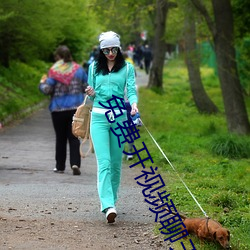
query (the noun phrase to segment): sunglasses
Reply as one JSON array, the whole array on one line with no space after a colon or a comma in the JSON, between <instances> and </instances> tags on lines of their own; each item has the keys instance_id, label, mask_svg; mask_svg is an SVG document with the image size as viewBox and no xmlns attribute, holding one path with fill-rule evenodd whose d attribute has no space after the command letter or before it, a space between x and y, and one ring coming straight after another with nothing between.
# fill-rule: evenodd
<instances>
[{"instance_id":1,"label":"sunglasses","mask_svg":"<svg viewBox=\"0 0 250 250\"><path fill-rule=\"evenodd\" d=\"M114 47L110 49L106 48L102 49L104 55L109 55L109 54L111 50L112 54L117 54L118 50L118 47Z\"/></svg>"}]
</instances>

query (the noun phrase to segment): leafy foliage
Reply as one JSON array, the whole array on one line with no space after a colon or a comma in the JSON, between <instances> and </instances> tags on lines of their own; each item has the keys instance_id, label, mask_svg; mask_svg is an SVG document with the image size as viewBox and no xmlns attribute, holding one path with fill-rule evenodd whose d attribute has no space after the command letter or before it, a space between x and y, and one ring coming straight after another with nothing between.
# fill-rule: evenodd
<instances>
[{"instance_id":1,"label":"leafy foliage","mask_svg":"<svg viewBox=\"0 0 250 250\"><path fill-rule=\"evenodd\" d=\"M103 0L94 0L93 5L97 14L98 22L102 24L106 28L104 29L113 30L122 36L122 42L123 47L132 42L137 43L142 42L140 38L140 33L145 30L148 32L149 40L153 37L153 23L155 11L155 0L140 0L142 1L124 0L120 1L114 0L109 1Z\"/></svg>"},{"instance_id":2,"label":"leafy foliage","mask_svg":"<svg viewBox=\"0 0 250 250\"><path fill-rule=\"evenodd\" d=\"M233 0L232 2L232 6L233 10L235 27L236 38L243 38L249 35L250 19L250 13L247 11L246 10L250 8L250 2L247 0Z\"/></svg>"},{"instance_id":3,"label":"leafy foliage","mask_svg":"<svg viewBox=\"0 0 250 250\"><path fill-rule=\"evenodd\" d=\"M0 21L0 61L3 65L8 67L9 63L12 59L18 59L24 62L29 62L35 59L49 60L55 48L60 44L66 44L71 50L75 60L82 60L84 55L84 51L90 51L96 38L95 29L91 29L95 23L95 16L92 11L87 9L89 1L79 0L81 1L66 2L62 0L52 1L37 0L35 4L37 8L34 8L34 1L30 0L23 1L7 0L0 1L0 9L3 15Z\"/></svg>"}]
</instances>

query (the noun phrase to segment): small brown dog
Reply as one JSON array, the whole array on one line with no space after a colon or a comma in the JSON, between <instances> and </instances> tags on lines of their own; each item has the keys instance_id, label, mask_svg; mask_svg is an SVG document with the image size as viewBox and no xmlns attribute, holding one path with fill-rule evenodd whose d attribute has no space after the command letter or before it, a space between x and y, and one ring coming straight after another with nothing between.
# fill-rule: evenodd
<instances>
[{"instance_id":1,"label":"small brown dog","mask_svg":"<svg viewBox=\"0 0 250 250\"><path fill-rule=\"evenodd\" d=\"M202 241L206 240L211 241L215 241L219 243L224 249L231 249L229 242L230 240L230 233L228 229L222 227L222 225L218 222L209 218L189 218L181 214L179 214L182 219L188 233L191 234L195 235ZM172 214L176 214L177 213L171 212ZM168 209L165 210L169 211Z\"/></svg>"},{"instance_id":2,"label":"small brown dog","mask_svg":"<svg viewBox=\"0 0 250 250\"><path fill-rule=\"evenodd\" d=\"M230 237L230 233L228 229L222 227L220 223L209 218L183 218L183 223L184 223L189 234L193 234L197 235L200 240L216 241L217 242L225 249L230 249L230 245L229 243Z\"/></svg>"}]
</instances>

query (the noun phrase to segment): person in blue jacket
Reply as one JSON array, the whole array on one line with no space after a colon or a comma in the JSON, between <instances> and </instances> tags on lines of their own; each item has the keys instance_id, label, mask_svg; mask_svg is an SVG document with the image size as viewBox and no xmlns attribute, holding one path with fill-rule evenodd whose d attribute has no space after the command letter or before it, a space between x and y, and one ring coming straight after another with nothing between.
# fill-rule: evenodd
<instances>
[{"instance_id":1,"label":"person in blue jacket","mask_svg":"<svg viewBox=\"0 0 250 250\"><path fill-rule=\"evenodd\" d=\"M85 90L87 83L87 75L83 68L80 65L73 61L70 50L67 46L62 45L57 48L54 55L56 61L49 71L47 75L41 79L39 86L40 91L45 94L51 96L49 107L51 113L52 121L56 137L56 150L55 155L56 165L53 172L60 173L64 173L66 166L67 146L67 142L69 142L69 149L70 165L73 171L73 175L80 175L81 173L80 169L81 159L79 150L80 142L72 133L72 118L78 106L83 103Z\"/></svg>"},{"instance_id":2,"label":"person in blue jacket","mask_svg":"<svg viewBox=\"0 0 250 250\"><path fill-rule=\"evenodd\" d=\"M89 86L86 88L86 92L93 101L93 106L91 118L90 132L94 147L97 163L98 170L97 177L97 185L101 206L101 211L106 214L107 222L114 223L117 213L115 205L118 198L118 191L120 184L122 159L122 155L124 144L119 145L117 136L113 132L117 126L117 123L121 124L127 120L127 114L125 110L121 115L114 116L110 109L104 107L109 101L112 107L116 106L113 96L123 99L126 88L127 98L131 105L131 115L138 113L137 102L137 96L135 80L135 71L133 65L125 62L124 58L121 52L120 41L120 36L113 31L103 32L99 37L100 47L100 52L98 58L90 65L88 75L88 82Z\"/></svg>"}]
</instances>

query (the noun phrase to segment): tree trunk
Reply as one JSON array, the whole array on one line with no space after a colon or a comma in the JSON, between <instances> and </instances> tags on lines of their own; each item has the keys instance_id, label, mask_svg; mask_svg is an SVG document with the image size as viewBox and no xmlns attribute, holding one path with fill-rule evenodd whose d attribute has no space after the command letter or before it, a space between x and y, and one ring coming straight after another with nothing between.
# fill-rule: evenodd
<instances>
[{"instance_id":1,"label":"tree trunk","mask_svg":"<svg viewBox=\"0 0 250 250\"><path fill-rule=\"evenodd\" d=\"M191 0L194 5L204 17L211 32L212 33L218 68L218 73L221 87L227 122L228 130L231 132L239 134L250 134L250 125L244 99L243 91L240 84L237 68L234 44L233 19L232 8L229 0L212 0L215 24L213 21L203 3L199 0Z\"/></svg>"},{"instance_id":2,"label":"tree trunk","mask_svg":"<svg viewBox=\"0 0 250 250\"><path fill-rule=\"evenodd\" d=\"M186 61L188 72L190 85L193 98L197 108L200 113L206 113L210 114L219 112L216 106L211 100L207 94L202 83L200 72L200 58L196 46L196 35L195 18L189 14L193 11L192 6L187 6L187 9L185 21L185 49Z\"/></svg>"},{"instance_id":3,"label":"tree trunk","mask_svg":"<svg viewBox=\"0 0 250 250\"><path fill-rule=\"evenodd\" d=\"M230 4L230 0L212 0L213 8L215 19L215 26L216 32L214 36L214 42L217 61L218 67L218 73L221 85L222 92L226 116L227 120L228 128L230 132L234 132L238 134L246 134L250 133L250 126L249 122L242 89L239 79L237 68L235 50L234 46L233 27L233 20L232 9Z\"/></svg>"},{"instance_id":4,"label":"tree trunk","mask_svg":"<svg viewBox=\"0 0 250 250\"><path fill-rule=\"evenodd\" d=\"M148 86L149 88L154 87L156 87L162 89L163 87L163 70L165 57L166 49L166 44L164 40L165 29L166 25L166 20L168 9L168 1L166 0L157 0L156 3L155 29L155 35L153 45L153 57L152 66L150 70L149 81Z\"/></svg>"}]
</instances>

